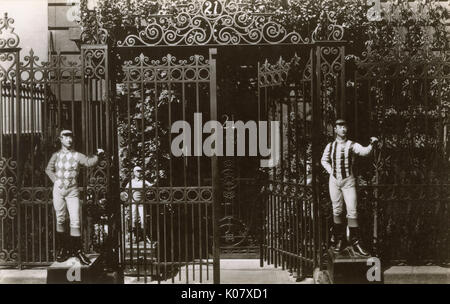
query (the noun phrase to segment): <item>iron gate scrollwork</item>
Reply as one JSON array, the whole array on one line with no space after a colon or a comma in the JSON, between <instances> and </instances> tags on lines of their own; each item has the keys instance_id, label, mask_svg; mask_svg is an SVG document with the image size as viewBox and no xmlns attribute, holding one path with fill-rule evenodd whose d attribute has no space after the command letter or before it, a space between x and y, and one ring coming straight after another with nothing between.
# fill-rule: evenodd
<instances>
[{"instance_id":1,"label":"iron gate scrollwork","mask_svg":"<svg viewBox=\"0 0 450 304\"><path fill-rule=\"evenodd\" d=\"M117 47L164 46L194 46L249 45L301 44L309 43L312 38L302 37L298 32L289 32L275 20L273 14L255 13L248 13L247 4L234 0L197 0L193 1L178 1L177 6L179 12L177 16L169 13L148 16L144 22L139 20L137 33L129 34L117 42ZM167 12L171 10L166 8Z\"/></svg>"},{"instance_id":2,"label":"iron gate scrollwork","mask_svg":"<svg viewBox=\"0 0 450 304\"><path fill-rule=\"evenodd\" d=\"M259 258L259 252L261 217L255 212L258 208L261 198L259 180L255 178L243 177L240 169L238 160L229 157L222 160L221 165L222 196L221 199L221 217L219 223L221 241L221 258Z\"/></svg>"}]
</instances>

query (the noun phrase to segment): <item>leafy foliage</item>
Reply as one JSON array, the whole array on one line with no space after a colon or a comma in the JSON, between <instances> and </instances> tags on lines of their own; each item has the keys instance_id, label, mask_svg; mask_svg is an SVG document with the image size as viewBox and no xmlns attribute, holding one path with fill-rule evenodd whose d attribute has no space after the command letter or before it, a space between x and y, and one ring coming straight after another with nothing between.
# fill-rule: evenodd
<instances>
[{"instance_id":1,"label":"leafy foliage","mask_svg":"<svg viewBox=\"0 0 450 304\"><path fill-rule=\"evenodd\" d=\"M159 91L157 100L155 100L155 93L154 88L142 90L130 89L130 92L122 91L120 93L121 97L119 103L121 116L119 117L118 132L120 139L120 157L122 169L120 174L122 183L132 178L132 171L135 166L140 166L145 169L145 179L151 183L155 183L161 179L165 179L167 172L167 161L170 157L169 152L168 133L170 128L167 124L167 107L170 102L179 102L179 100L166 89ZM124 97L130 93L129 101ZM141 94L144 95L141 99Z\"/></svg>"}]
</instances>

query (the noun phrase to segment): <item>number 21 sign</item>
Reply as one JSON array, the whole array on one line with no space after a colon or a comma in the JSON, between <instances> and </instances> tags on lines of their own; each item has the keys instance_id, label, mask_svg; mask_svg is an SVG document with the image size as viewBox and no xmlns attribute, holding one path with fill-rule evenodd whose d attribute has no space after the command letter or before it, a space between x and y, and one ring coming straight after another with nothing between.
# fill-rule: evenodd
<instances>
[{"instance_id":1,"label":"number 21 sign","mask_svg":"<svg viewBox=\"0 0 450 304\"><path fill-rule=\"evenodd\" d=\"M208 0L204 2L202 8L204 15L220 15L222 12L222 3L218 0Z\"/></svg>"}]
</instances>

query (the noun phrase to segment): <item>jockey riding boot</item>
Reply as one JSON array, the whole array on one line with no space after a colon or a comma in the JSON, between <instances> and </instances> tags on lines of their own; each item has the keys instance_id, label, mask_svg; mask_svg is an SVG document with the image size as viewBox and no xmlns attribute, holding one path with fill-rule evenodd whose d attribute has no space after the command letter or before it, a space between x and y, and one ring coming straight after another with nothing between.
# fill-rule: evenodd
<instances>
[{"instance_id":1,"label":"jockey riding boot","mask_svg":"<svg viewBox=\"0 0 450 304\"><path fill-rule=\"evenodd\" d=\"M143 241L143 230L140 225L141 224L137 223L136 230L136 240L138 244L140 242Z\"/></svg>"},{"instance_id":2,"label":"jockey riding boot","mask_svg":"<svg viewBox=\"0 0 450 304\"><path fill-rule=\"evenodd\" d=\"M341 252L345 247L345 224L341 223L340 224L334 223L333 227L334 241L335 239L334 251L337 252Z\"/></svg>"},{"instance_id":3,"label":"jockey riding boot","mask_svg":"<svg viewBox=\"0 0 450 304\"><path fill-rule=\"evenodd\" d=\"M139 242L138 235L138 230L137 226L134 226L131 231L132 237L132 241L133 243L137 243Z\"/></svg>"},{"instance_id":4,"label":"jockey riding boot","mask_svg":"<svg viewBox=\"0 0 450 304\"><path fill-rule=\"evenodd\" d=\"M69 258L70 256L68 251L69 241L65 232L56 232L56 240L57 250L56 261L59 262L63 262Z\"/></svg>"},{"instance_id":5,"label":"jockey riding boot","mask_svg":"<svg viewBox=\"0 0 450 304\"><path fill-rule=\"evenodd\" d=\"M359 227L349 227L350 231L350 239L352 247L355 253L357 253L357 254L365 257L370 256L370 253L363 248L360 241L359 231Z\"/></svg>"},{"instance_id":6,"label":"jockey riding boot","mask_svg":"<svg viewBox=\"0 0 450 304\"><path fill-rule=\"evenodd\" d=\"M91 263L90 259L83 253L82 247L82 243L81 236L72 236L73 256L77 258L83 266L84 265L90 265Z\"/></svg>"}]
</instances>

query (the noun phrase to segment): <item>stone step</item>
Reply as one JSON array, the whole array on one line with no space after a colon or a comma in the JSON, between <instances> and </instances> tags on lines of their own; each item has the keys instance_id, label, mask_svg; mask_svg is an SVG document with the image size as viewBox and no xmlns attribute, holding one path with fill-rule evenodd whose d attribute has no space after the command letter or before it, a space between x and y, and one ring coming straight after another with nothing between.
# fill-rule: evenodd
<instances>
[{"instance_id":1,"label":"stone step","mask_svg":"<svg viewBox=\"0 0 450 304\"><path fill-rule=\"evenodd\" d=\"M450 284L450 267L432 266L393 266L384 271L384 283L387 284Z\"/></svg>"}]
</instances>

